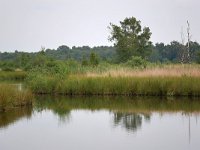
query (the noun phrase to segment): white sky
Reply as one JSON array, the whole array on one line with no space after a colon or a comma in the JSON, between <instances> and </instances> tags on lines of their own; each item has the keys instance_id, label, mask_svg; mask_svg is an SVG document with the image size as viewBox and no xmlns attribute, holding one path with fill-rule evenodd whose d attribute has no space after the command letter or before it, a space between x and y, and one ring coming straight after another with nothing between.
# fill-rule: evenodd
<instances>
[{"instance_id":1,"label":"white sky","mask_svg":"<svg viewBox=\"0 0 200 150\"><path fill-rule=\"evenodd\" d=\"M154 42L161 42L168 43L173 40L177 40L180 41L180 37L181 27L183 27L186 32L186 21L189 20L191 25L192 40L200 42L200 36L199 32L200 22L199 16L200 12L200 0L0 0L0 51L12 51L16 50L23 51L39 51L42 46L49 48L56 48L61 45L76 46L80 46L87 45L91 46L112 45L108 40L109 31L107 28L110 22L117 24L125 18L133 16L142 22L142 26L149 26L153 34L151 40Z\"/></svg>"}]
</instances>

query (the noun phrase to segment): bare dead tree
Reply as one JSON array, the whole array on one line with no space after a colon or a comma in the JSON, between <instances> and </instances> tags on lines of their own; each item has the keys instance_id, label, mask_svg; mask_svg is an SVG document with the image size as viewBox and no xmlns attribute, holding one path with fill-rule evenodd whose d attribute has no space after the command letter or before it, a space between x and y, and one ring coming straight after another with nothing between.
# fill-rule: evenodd
<instances>
[{"instance_id":1,"label":"bare dead tree","mask_svg":"<svg viewBox=\"0 0 200 150\"><path fill-rule=\"evenodd\" d=\"M181 45L180 55L180 59L181 63L190 63L191 52L190 51L190 44L191 40L190 27L189 21L187 21L187 42L185 45L185 38L183 30L183 29L182 27L181 34L181 44L182 46Z\"/></svg>"},{"instance_id":2,"label":"bare dead tree","mask_svg":"<svg viewBox=\"0 0 200 150\"><path fill-rule=\"evenodd\" d=\"M190 61L190 43L191 39L190 30L190 24L188 20L187 23L187 54L188 52L187 57L189 63Z\"/></svg>"},{"instance_id":3,"label":"bare dead tree","mask_svg":"<svg viewBox=\"0 0 200 150\"><path fill-rule=\"evenodd\" d=\"M183 30L183 26L181 29L181 34L180 32L181 36L181 48L179 54L180 52L180 60L182 64L185 62L185 38Z\"/></svg>"}]
</instances>

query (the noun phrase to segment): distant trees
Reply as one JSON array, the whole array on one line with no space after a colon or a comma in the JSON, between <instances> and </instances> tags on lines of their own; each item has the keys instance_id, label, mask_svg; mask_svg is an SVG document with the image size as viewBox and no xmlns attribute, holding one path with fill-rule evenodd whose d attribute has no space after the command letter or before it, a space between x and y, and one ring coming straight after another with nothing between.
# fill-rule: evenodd
<instances>
[{"instance_id":1,"label":"distant trees","mask_svg":"<svg viewBox=\"0 0 200 150\"><path fill-rule=\"evenodd\" d=\"M180 45L180 43L176 41L172 41L171 43L166 45L163 43L156 43L154 47L153 53L151 55L150 60L154 62L158 62L158 61L163 63L168 62L173 62L175 63L180 62L181 57L182 45L181 43Z\"/></svg>"},{"instance_id":2,"label":"distant trees","mask_svg":"<svg viewBox=\"0 0 200 150\"><path fill-rule=\"evenodd\" d=\"M132 17L130 18L125 18L123 22L122 20L120 23L120 26L115 25L111 23L109 28L111 31L111 35L109 38L110 41L114 41L114 45L116 48L117 55L119 63L120 62L125 62L133 56L139 56L144 59L145 59L151 54L152 44L150 40L151 34L150 30L147 26L142 29L140 21L136 20L136 18Z\"/></svg>"},{"instance_id":3,"label":"distant trees","mask_svg":"<svg viewBox=\"0 0 200 150\"><path fill-rule=\"evenodd\" d=\"M170 44L165 46L164 54L163 57L165 56L169 61L176 62L180 62L180 56L181 58L180 53L182 46L179 42L175 41L172 41Z\"/></svg>"},{"instance_id":4,"label":"distant trees","mask_svg":"<svg viewBox=\"0 0 200 150\"><path fill-rule=\"evenodd\" d=\"M91 51L90 56L88 61L85 56L83 56L81 64L83 65L81 66L89 66L89 65L94 67L98 65L99 63L99 58L97 54L93 52L92 53Z\"/></svg>"},{"instance_id":5,"label":"distant trees","mask_svg":"<svg viewBox=\"0 0 200 150\"><path fill-rule=\"evenodd\" d=\"M183 49L185 49L186 49L187 45L188 44L184 45L183 44L178 42L179 41L173 41L169 44L166 44L166 45L163 43L156 43L150 56L149 60L152 62L161 62L163 63L168 62L177 63L184 62L188 62L187 55L187 51L185 50L185 57L183 62ZM198 54L200 51L200 47L199 43L190 41L190 61L193 62L197 62L198 58Z\"/></svg>"},{"instance_id":6,"label":"distant trees","mask_svg":"<svg viewBox=\"0 0 200 150\"><path fill-rule=\"evenodd\" d=\"M119 54L116 47L109 46L87 47L88 46L70 48L63 45L54 50L55 49L43 49L38 52L21 52L17 51L13 52L0 52L0 70L14 70L18 68L24 70L29 70L35 67L50 66L55 65L53 60L67 62L71 60L76 61L79 65L86 66L97 66L100 61L104 61L108 63L117 63L121 62L115 60L119 59ZM187 44L183 45L183 44L176 41L172 41L171 43L167 44L161 43L157 43L152 46L152 51L149 57L147 54L146 57L147 59L139 55L128 56L126 63L130 66L136 66L145 67L145 63L148 61L152 62L169 63L181 63L181 47L187 47ZM200 44L197 42L190 41L190 61L191 63L195 62L200 63ZM68 66L73 64L70 63ZM147 50L149 54L150 51Z\"/></svg>"},{"instance_id":7,"label":"distant trees","mask_svg":"<svg viewBox=\"0 0 200 150\"><path fill-rule=\"evenodd\" d=\"M84 55L81 62L82 66L88 66L89 65L88 61Z\"/></svg>"},{"instance_id":8,"label":"distant trees","mask_svg":"<svg viewBox=\"0 0 200 150\"><path fill-rule=\"evenodd\" d=\"M48 49L45 51L46 55L57 60L66 60L73 59L78 61L82 61L84 55L85 59L89 59L90 55L91 52L95 52L102 60L112 59L115 55L115 48L110 46L104 46L92 47L86 46L78 47L72 46L74 47L70 48L67 46L63 45L61 46L54 50L55 49Z\"/></svg>"},{"instance_id":9,"label":"distant trees","mask_svg":"<svg viewBox=\"0 0 200 150\"><path fill-rule=\"evenodd\" d=\"M32 60L32 65L35 66L39 67L44 66L47 62L48 59L45 53L44 49L39 52L37 54Z\"/></svg>"}]
</instances>

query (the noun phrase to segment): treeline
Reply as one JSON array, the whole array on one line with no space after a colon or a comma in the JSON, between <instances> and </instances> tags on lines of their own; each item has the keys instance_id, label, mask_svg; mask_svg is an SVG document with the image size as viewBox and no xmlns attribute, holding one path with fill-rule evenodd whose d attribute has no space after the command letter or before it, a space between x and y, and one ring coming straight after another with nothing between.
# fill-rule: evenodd
<instances>
[{"instance_id":1,"label":"treeline","mask_svg":"<svg viewBox=\"0 0 200 150\"><path fill-rule=\"evenodd\" d=\"M56 49L44 49L44 51L45 55L53 59L58 60L62 60L73 59L79 61L81 61L84 57L88 59L91 53L92 52L93 52L99 56L102 60L112 60L116 53L115 48L111 46L104 46L92 47L92 48L88 46L76 47L74 46L71 48L65 45L61 45L63 46L60 46ZM30 52L31 53L25 52L20 52L16 50L15 52L0 52L0 60L3 61L13 61L18 59L21 57L25 57L26 54L26 57L35 57L39 52L34 52L36 53Z\"/></svg>"},{"instance_id":2,"label":"treeline","mask_svg":"<svg viewBox=\"0 0 200 150\"><path fill-rule=\"evenodd\" d=\"M159 62L164 63L168 62L175 63L179 63L181 60L182 54L184 49L183 48L187 46L182 44L176 41L172 41L170 44L158 43L157 43L153 46L151 54L149 58L149 61L154 62ZM191 62L200 63L200 44L197 42L192 42L191 40L190 45L190 60Z\"/></svg>"},{"instance_id":3,"label":"treeline","mask_svg":"<svg viewBox=\"0 0 200 150\"><path fill-rule=\"evenodd\" d=\"M92 62L92 65L98 64L100 60L101 61L111 62L113 61L116 54L115 48L114 47L104 46L94 47L92 48L88 46L78 47L74 47L70 48L67 46L63 45L61 46L60 46L56 49L48 49L42 48L41 51L28 53L29 52L21 52L17 51L8 53L9 52L0 53L0 68L6 71L10 71L14 69L15 68L19 68L23 69L28 70L34 66L40 66L43 64L50 63L54 61L54 60L59 61L63 61L74 60L83 64L83 65L87 65Z\"/></svg>"},{"instance_id":4,"label":"treeline","mask_svg":"<svg viewBox=\"0 0 200 150\"><path fill-rule=\"evenodd\" d=\"M57 60L64 60L73 59L78 61L82 61L82 59L87 58L89 58L91 53L94 52L100 58L98 59L111 62L115 62L116 54L116 48L111 46L104 46L94 47L92 48L88 46L79 47L75 47L75 46L71 48L67 46L64 45L60 46L56 49L46 49L44 52L47 57ZM168 62L176 63L180 62L180 56L182 49L182 44L176 41L172 41L170 44L158 43L154 45L152 45L152 49L151 53L147 59L151 62L159 62L163 63ZM30 59L36 56L39 52L34 52L36 53L30 52L31 53L25 52L20 52L16 50L15 52L0 52L0 61L8 61L12 62L15 61L19 63L25 59ZM194 62L199 62L200 48L200 44L197 42L191 42L190 45L191 57L191 61Z\"/></svg>"}]
</instances>

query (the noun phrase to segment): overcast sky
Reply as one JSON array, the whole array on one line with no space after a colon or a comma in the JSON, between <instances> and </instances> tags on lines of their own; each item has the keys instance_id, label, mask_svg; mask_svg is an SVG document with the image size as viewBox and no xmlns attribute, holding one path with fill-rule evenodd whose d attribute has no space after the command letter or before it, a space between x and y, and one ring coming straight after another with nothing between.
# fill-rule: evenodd
<instances>
[{"instance_id":1,"label":"overcast sky","mask_svg":"<svg viewBox=\"0 0 200 150\"><path fill-rule=\"evenodd\" d=\"M179 42L181 38L180 34L182 26L185 32L186 30L186 22L188 19L191 25L192 40L200 42L200 1L198 0L0 0L0 51L12 51L16 50L23 51L39 51L42 46L49 48L56 48L61 45L76 46L81 46L86 45L90 46L113 45L108 40L109 33L108 26L110 22L117 24L126 17L134 16L135 17L142 22L142 26L149 26L152 32L152 37L151 39L154 43L159 42L163 42L168 43L173 40L178 40Z\"/></svg>"}]
</instances>

